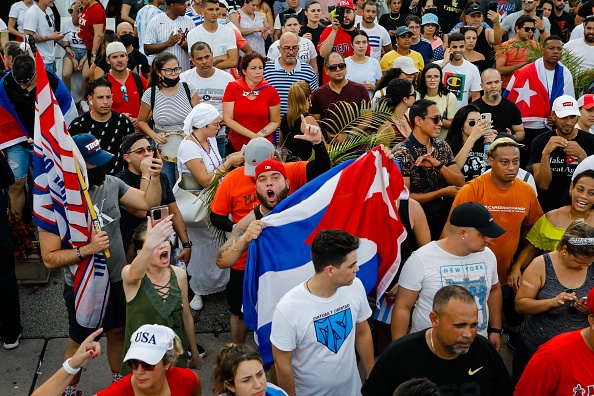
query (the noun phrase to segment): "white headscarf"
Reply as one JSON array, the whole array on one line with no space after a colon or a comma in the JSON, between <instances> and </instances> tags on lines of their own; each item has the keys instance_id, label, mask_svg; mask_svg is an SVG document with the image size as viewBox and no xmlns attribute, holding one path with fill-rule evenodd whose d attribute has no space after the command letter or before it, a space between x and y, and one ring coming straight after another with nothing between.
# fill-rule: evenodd
<instances>
[{"instance_id":1,"label":"white headscarf","mask_svg":"<svg viewBox=\"0 0 594 396\"><path fill-rule=\"evenodd\" d=\"M183 129L186 135L189 136L192 132L194 128L200 128L205 126L209 124L216 119L220 118L220 115L216 108L210 104L200 103L194 107L185 119Z\"/></svg>"}]
</instances>

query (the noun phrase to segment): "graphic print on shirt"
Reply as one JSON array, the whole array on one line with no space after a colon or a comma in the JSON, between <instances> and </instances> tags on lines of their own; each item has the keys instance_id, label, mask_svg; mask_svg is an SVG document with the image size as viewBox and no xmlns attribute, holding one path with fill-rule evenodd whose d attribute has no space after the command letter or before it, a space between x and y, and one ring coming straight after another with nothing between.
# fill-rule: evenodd
<instances>
[{"instance_id":1,"label":"graphic print on shirt","mask_svg":"<svg viewBox=\"0 0 594 396\"><path fill-rule=\"evenodd\" d=\"M458 74L450 72L444 72L444 83L450 92L453 93L458 101L462 101L464 95L464 91L466 75L462 74Z\"/></svg>"},{"instance_id":2,"label":"graphic print on shirt","mask_svg":"<svg viewBox=\"0 0 594 396\"><path fill-rule=\"evenodd\" d=\"M348 304L337 309L315 317L313 322L315 329L317 341L324 345L330 350L336 354L340 349L346 339L352 330L353 327L351 310Z\"/></svg>"},{"instance_id":3,"label":"graphic print on shirt","mask_svg":"<svg viewBox=\"0 0 594 396\"><path fill-rule=\"evenodd\" d=\"M115 207L115 205L112 205L112 206L108 208L104 208L105 199L103 199L100 204L95 204L93 205L99 221L102 228L107 225L117 220L107 215L107 212L111 212Z\"/></svg>"},{"instance_id":4,"label":"graphic print on shirt","mask_svg":"<svg viewBox=\"0 0 594 396\"><path fill-rule=\"evenodd\" d=\"M440 267L441 285L443 287L451 285L457 285L465 288L472 294L477 304L479 317L477 331L482 331L486 330L488 326L487 303L487 295L489 290L487 284L487 268L484 262L473 263L446 265Z\"/></svg>"}]
</instances>

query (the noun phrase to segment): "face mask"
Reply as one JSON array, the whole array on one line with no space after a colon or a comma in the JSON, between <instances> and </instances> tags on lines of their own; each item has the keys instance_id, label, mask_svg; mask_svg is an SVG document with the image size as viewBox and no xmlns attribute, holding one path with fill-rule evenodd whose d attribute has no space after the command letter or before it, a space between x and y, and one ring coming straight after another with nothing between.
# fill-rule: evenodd
<instances>
[{"instance_id":1,"label":"face mask","mask_svg":"<svg viewBox=\"0 0 594 396\"><path fill-rule=\"evenodd\" d=\"M125 47L127 47L133 44L134 41L134 37L130 34L124 34L120 36L120 40Z\"/></svg>"},{"instance_id":2,"label":"face mask","mask_svg":"<svg viewBox=\"0 0 594 396\"><path fill-rule=\"evenodd\" d=\"M161 81L164 82L162 83L168 87L173 87L179 83L180 79L179 75L177 78L173 79L172 79L165 77L161 77Z\"/></svg>"},{"instance_id":3,"label":"face mask","mask_svg":"<svg viewBox=\"0 0 594 396\"><path fill-rule=\"evenodd\" d=\"M228 21L227 20L226 18L218 18L217 20L218 24L222 25L226 25Z\"/></svg>"},{"instance_id":4,"label":"face mask","mask_svg":"<svg viewBox=\"0 0 594 396\"><path fill-rule=\"evenodd\" d=\"M90 185L92 185L99 186L103 184L106 178L106 170L105 166L98 166L96 167L91 169L87 169L88 180Z\"/></svg>"}]
</instances>

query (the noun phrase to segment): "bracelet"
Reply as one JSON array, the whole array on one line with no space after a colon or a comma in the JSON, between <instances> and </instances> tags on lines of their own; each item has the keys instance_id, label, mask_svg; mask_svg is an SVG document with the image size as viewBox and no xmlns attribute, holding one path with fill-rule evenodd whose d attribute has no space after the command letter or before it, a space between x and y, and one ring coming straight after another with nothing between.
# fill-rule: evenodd
<instances>
[{"instance_id":1,"label":"bracelet","mask_svg":"<svg viewBox=\"0 0 594 396\"><path fill-rule=\"evenodd\" d=\"M64 361L62 366L63 368L68 374L73 375L77 374L81 369L82 368L78 368L76 369L71 366L70 366L69 362L71 361L71 358L69 358L65 361Z\"/></svg>"},{"instance_id":2,"label":"bracelet","mask_svg":"<svg viewBox=\"0 0 594 396\"><path fill-rule=\"evenodd\" d=\"M83 260L83 258L80 251L80 247L77 247L76 250L77 255L79 260L79 262Z\"/></svg>"},{"instance_id":3,"label":"bracelet","mask_svg":"<svg viewBox=\"0 0 594 396\"><path fill-rule=\"evenodd\" d=\"M488 333L496 333L500 335L503 335L503 329L498 328L494 328L490 327L488 329Z\"/></svg>"},{"instance_id":4,"label":"bracelet","mask_svg":"<svg viewBox=\"0 0 594 396\"><path fill-rule=\"evenodd\" d=\"M149 177L143 176L141 178L141 182L144 178L145 179L150 183L151 179Z\"/></svg>"},{"instance_id":5,"label":"bracelet","mask_svg":"<svg viewBox=\"0 0 594 396\"><path fill-rule=\"evenodd\" d=\"M439 171L443 166L444 165L441 161L440 164L438 166L434 167L434 169Z\"/></svg>"}]
</instances>

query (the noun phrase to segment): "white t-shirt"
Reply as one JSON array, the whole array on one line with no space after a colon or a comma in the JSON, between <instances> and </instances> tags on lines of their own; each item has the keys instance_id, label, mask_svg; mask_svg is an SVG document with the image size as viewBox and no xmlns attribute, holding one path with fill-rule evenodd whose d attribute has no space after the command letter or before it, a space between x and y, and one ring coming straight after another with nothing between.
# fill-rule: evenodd
<instances>
[{"instance_id":1,"label":"white t-shirt","mask_svg":"<svg viewBox=\"0 0 594 396\"><path fill-rule=\"evenodd\" d=\"M181 174L186 172L190 172L186 165L187 162L198 158L202 158L207 172L211 172L222 164L223 161L218 150L216 138L206 138L210 146L210 153L208 153L192 139L188 137L181 142L178 150L177 161L178 173Z\"/></svg>"},{"instance_id":2,"label":"white t-shirt","mask_svg":"<svg viewBox=\"0 0 594 396\"><path fill-rule=\"evenodd\" d=\"M317 54L315 46L312 41L306 38L299 37L299 51L297 55L297 58L301 63L308 64L310 63L311 59L316 59ZM280 57L280 40L276 40L270 47L268 51L267 58L272 61L273 61Z\"/></svg>"},{"instance_id":3,"label":"white t-shirt","mask_svg":"<svg viewBox=\"0 0 594 396\"><path fill-rule=\"evenodd\" d=\"M576 55L582 58L582 62L580 67L584 69L590 69L594 68L594 46L591 46L586 43L584 38L569 41L564 45L564 49L572 51Z\"/></svg>"},{"instance_id":4,"label":"white t-shirt","mask_svg":"<svg viewBox=\"0 0 594 396\"><path fill-rule=\"evenodd\" d=\"M338 395L343 396L360 396L361 383L355 356L355 342L356 324L365 321L371 314L364 287L359 279L355 278L353 285L340 287L331 298L320 298L308 292L302 283L287 292L277 305L273 317L270 341L281 351L293 351L292 362L296 395L303 396Z\"/></svg>"},{"instance_id":5,"label":"white t-shirt","mask_svg":"<svg viewBox=\"0 0 594 396\"><path fill-rule=\"evenodd\" d=\"M7 26L5 22L1 19L0 20L0 31L4 31L7 30Z\"/></svg>"},{"instance_id":6,"label":"white t-shirt","mask_svg":"<svg viewBox=\"0 0 594 396\"><path fill-rule=\"evenodd\" d=\"M34 3L27 11L25 15L24 26L24 30L28 30L33 32L39 36L51 36L55 31L55 20L53 12L50 7L47 7L45 13L40 9L37 3ZM55 44L53 40L48 40L40 43L36 43L39 52L46 65L55 62L54 49ZM49 23L46 18L46 14L49 18Z\"/></svg>"},{"instance_id":7,"label":"white t-shirt","mask_svg":"<svg viewBox=\"0 0 594 396\"><path fill-rule=\"evenodd\" d=\"M381 79L382 73L379 61L368 56L367 62L363 64L356 63L349 57L344 60L347 66L346 71L346 77L349 81L353 81L362 84L369 82L375 85L377 80ZM370 99L373 97L373 91L369 90Z\"/></svg>"},{"instance_id":8,"label":"white t-shirt","mask_svg":"<svg viewBox=\"0 0 594 396\"><path fill-rule=\"evenodd\" d=\"M17 29L20 33L24 33L24 27L23 29L24 24L25 14L29 7L22 1L18 1L11 6L9 13L9 18L15 18L17 23Z\"/></svg>"},{"instance_id":9,"label":"white t-shirt","mask_svg":"<svg viewBox=\"0 0 594 396\"><path fill-rule=\"evenodd\" d=\"M379 62L381 59L382 54L381 54L383 46L391 45L391 40L388 32L383 26L379 25L376 20L375 26L369 30L361 25L358 25L360 30L364 31L368 34L370 49L370 57L374 58Z\"/></svg>"},{"instance_id":10,"label":"white t-shirt","mask_svg":"<svg viewBox=\"0 0 594 396\"><path fill-rule=\"evenodd\" d=\"M62 23L62 31L65 35L63 40L69 42L72 48L85 49L86 51L86 47L84 42L78 35L80 31L80 27L74 25L70 19Z\"/></svg>"},{"instance_id":11,"label":"white t-shirt","mask_svg":"<svg viewBox=\"0 0 594 396\"><path fill-rule=\"evenodd\" d=\"M474 296L479 312L477 332L487 338L488 322L489 316L487 303L491 287L498 283L497 266L497 261L493 252L487 247L483 252L473 253L463 257L453 255L443 250L434 241L414 251L404 265L399 280L399 287L414 291L419 291L419 295L413 311L411 327L411 333L431 327L429 314L432 310L433 299L437 291L445 286L452 285L462 286Z\"/></svg>"},{"instance_id":12,"label":"white t-shirt","mask_svg":"<svg viewBox=\"0 0 594 396\"><path fill-rule=\"evenodd\" d=\"M584 36L584 29L583 22L582 24L578 24L573 30L571 33L570 40L571 41L585 37Z\"/></svg>"},{"instance_id":13,"label":"white t-shirt","mask_svg":"<svg viewBox=\"0 0 594 396\"><path fill-rule=\"evenodd\" d=\"M237 49L236 38L232 28L225 26L217 25L217 30L213 33L208 32L204 27L204 23L200 26L196 27L190 31L187 38L188 46L188 50L190 50L193 44L199 41L206 42L211 48L214 57L226 55L229 49ZM228 72L228 69L224 70Z\"/></svg>"},{"instance_id":14,"label":"white t-shirt","mask_svg":"<svg viewBox=\"0 0 594 396\"><path fill-rule=\"evenodd\" d=\"M181 81L187 83L197 89L200 101L200 103L207 103L213 105L219 112L222 117L222 99L228 83L234 81L234 79L230 74L218 69L214 68L215 72L210 78L203 78L199 76L195 69L188 70L180 75ZM225 135L225 127L222 127L219 131L219 135Z\"/></svg>"},{"instance_id":15,"label":"white t-shirt","mask_svg":"<svg viewBox=\"0 0 594 396\"><path fill-rule=\"evenodd\" d=\"M195 26L191 18L186 16L178 16L174 21L165 13L156 14L148 24L144 32L143 44L159 44L168 41L171 34L177 34L180 28L182 32L189 33ZM172 46L166 48L161 52L168 52L174 54L177 58L179 62L179 66L185 71L190 69L190 58L188 53L177 43ZM155 56L148 58L151 64Z\"/></svg>"},{"instance_id":16,"label":"white t-shirt","mask_svg":"<svg viewBox=\"0 0 594 396\"><path fill-rule=\"evenodd\" d=\"M444 83L450 92L451 92L455 95L458 102L459 108L468 104L469 100L469 92L481 92L481 82L478 68L473 64L464 59L462 65L458 66L454 66L449 62L443 69L443 73Z\"/></svg>"}]
</instances>

